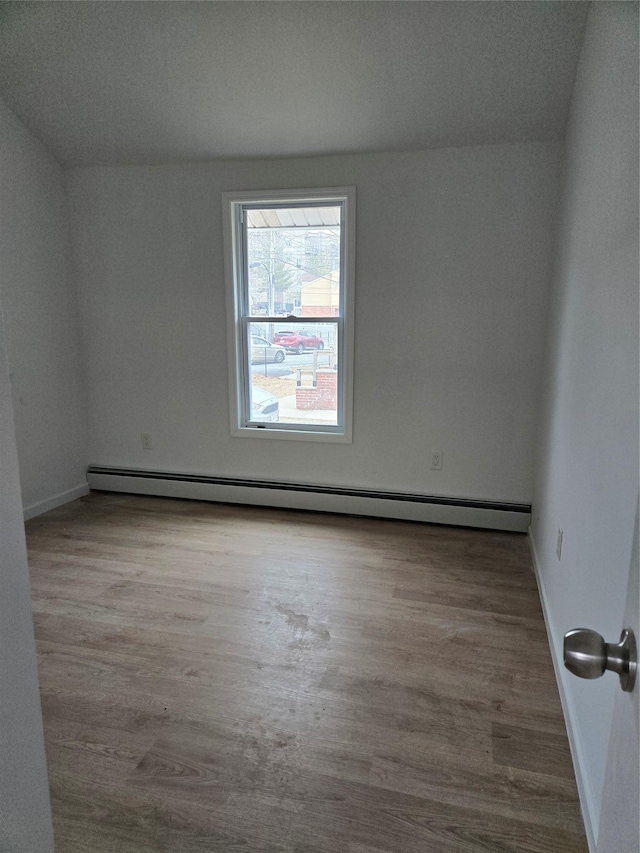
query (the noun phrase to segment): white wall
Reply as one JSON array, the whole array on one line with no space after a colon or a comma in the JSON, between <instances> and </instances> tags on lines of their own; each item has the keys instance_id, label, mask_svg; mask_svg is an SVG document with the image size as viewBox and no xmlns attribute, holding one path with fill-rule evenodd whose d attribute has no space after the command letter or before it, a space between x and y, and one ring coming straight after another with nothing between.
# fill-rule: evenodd
<instances>
[{"instance_id":1,"label":"white wall","mask_svg":"<svg viewBox=\"0 0 640 853\"><path fill-rule=\"evenodd\" d=\"M6 338L11 381L23 503L28 516L86 492L86 406L82 384L80 344L76 295L70 280L69 222L62 168L0 101L0 294L4 307Z\"/></svg>"},{"instance_id":2,"label":"white wall","mask_svg":"<svg viewBox=\"0 0 640 853\"><path fill-rule=\"evenodd\" d=\"M531 528L556 657L561 660L562 634L574 627L591 627L615 642L621 632L633 534L638 482L638 7L636 3L593 3L575 85L566 151L566 165L549 338L544 421L540 444L540 464ZM565 696L588 820L595 836L602 792L615 683L611 676L592 683L575 678L560 667L559 674ZM557 528L564 529L562 560L556 558Z\"/></svg>"},{"instance_id":3,"label":"white wall","mask_svg":"<svg viewBox=\"0 0 640 853\"><path fill-rule=\"evenodd\" d=\"M36 664L27 562L10 388L0 305L0 682L0 850L9 853L53 853L53 841Z\"/></svg>"},{"instance_id":4,"label":"white wall","mask_svg":"<svg viewBox=\"0 0 640 853\"><path fill-rule=\"evenodd\" d=\"M402 490L458 496L529 502L532 496L533 450L560 150L560 145L531 143L408 153L150 167L98 167L72 170L68 175L88 381L91 443L88 461L94 464ZM221 191L355 185L357 189L357 231L354 444L332 445L230 437L222 241ZM429 471L430 450L444 451L444 470ZM153 434L154 450L141 450L140 432Z\"/></svg>"}]
</instances>

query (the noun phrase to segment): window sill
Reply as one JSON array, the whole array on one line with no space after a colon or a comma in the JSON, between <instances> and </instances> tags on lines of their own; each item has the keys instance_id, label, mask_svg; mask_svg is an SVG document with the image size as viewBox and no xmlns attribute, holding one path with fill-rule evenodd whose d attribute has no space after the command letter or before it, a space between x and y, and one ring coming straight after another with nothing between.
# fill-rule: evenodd
<instances>
[{"instance_id":1,"label":"window sill","mask_svg":"<svg viewBox=\"0 0 640 853\"><path fill-rule=\"evenodd\" d=\"M308 441L332 443L352 444L352 437L350 431L338 432L315 431L311 430L302 430L252 427L239 427L231 430L232 437L302 441Z\"/></svg>"}]
</instances>

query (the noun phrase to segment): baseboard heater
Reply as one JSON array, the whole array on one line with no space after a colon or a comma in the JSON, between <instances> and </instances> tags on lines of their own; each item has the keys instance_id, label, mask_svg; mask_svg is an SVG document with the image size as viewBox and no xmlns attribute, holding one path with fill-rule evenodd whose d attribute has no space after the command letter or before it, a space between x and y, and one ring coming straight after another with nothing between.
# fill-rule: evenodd
<instances>
[{"instance_id":1,"label":"baseboard heater","mask_svg":"<svg viewBox=\"0 0 640 853\"><path fill-rule=\"evenodd\" d=\"M523 532L527 531L530 521L531 506L526 504L455 498L408 493L285 482L222 477L98 466L89 466L87 476L90 489L97 490L182 498L216 502L244 504L355 515Z\"/></svg>"}]
</instances>

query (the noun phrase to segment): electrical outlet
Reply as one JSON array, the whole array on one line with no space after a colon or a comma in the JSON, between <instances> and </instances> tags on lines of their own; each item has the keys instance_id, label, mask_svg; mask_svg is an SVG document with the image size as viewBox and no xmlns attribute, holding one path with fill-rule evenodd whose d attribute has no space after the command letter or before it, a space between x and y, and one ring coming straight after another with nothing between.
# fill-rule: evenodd
<instances>
[{"instance_id":1,"label":"electrical outlet","mask_svg":"<svg viewBox=\"0 0 640 853\"><path fill-rule=\"evenodd\" d=\"M443 464L443 453L440 451L433 451L431 455L431 461L430 468L433 470L442 470Z\"/></svg>"},{"instance_id":2,"label":"electrical outlet","mask_svg":"<svg viewBox=\"0 0 640 853\"><path fill-rule=\"evenodd\" d=\"M558 560L561 560L563 541L563 529L558 528L557 540L556 551Z\"/></svg>"},{"instance_id":3,"label":"electrical outlet","mask_svg":"<svg viewBox=\"0 0 640 853\"><path fill-rule=\"evenodd\" d=\"M151 435L146 433L141 433L141 440L142 448L146 450L150 450L154 448L153 447L152 439Z\"/></svg>"}]
</instances>

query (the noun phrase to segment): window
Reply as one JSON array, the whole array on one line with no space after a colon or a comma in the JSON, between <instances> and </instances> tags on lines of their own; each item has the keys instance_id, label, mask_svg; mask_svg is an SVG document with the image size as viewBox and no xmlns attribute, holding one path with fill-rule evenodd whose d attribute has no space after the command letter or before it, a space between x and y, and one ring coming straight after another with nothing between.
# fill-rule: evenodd
<instances>
[{"instance_id":1,"label":"window","mask_svg":"<svg viewBox=\"0 0 640 853\"><path fill-rule=\"evenodd\" d=\"M224 193L225 253L229 311L230 391L232 434L237 435L343 442L351 440L353 333L355 188L281 191L264 193Z\"/></svg>"}]
</instances>

